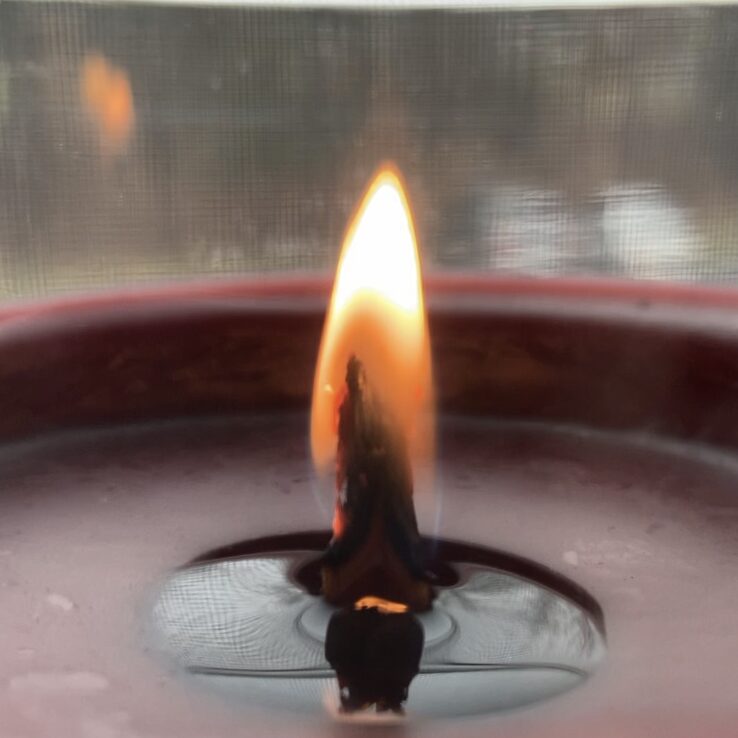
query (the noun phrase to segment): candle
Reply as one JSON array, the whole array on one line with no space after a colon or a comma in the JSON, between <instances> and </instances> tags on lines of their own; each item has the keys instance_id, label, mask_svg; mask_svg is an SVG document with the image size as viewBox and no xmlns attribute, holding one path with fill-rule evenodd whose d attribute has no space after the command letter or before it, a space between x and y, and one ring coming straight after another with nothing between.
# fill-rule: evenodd
<instances>
[{"instance_id":1,"label":"candle","mask_svg":"<svg viewBox=\"0 0 738 738\"><path fill-rule=\"evenodd\" d=\"M256 732L299 730L306 736L325 735L322 690L337 691L323 648L330 613L296 574L329 543L328 513L315 504L305 440L312 374L329 284L318 280L185 286L6 307L0 320L2 472L3 685L0 705L9 734L56 735L59 730L188 735L234 735L248 722ZM445 611L464 634L479 620L478 609L450 609L468 590L442 586L432 611L419 615L426 646L407 704L408 715L428 718L475 714L477 721L434 723L434 734L490 735L502 725L484 717L495 711L532 704L582 682L598 663L569 663L564 682L529 668L552 642L530 615L566 607L574 633L598 634L592 608L565 584L573 579L601 602L609 632L608 668L568 699L505 716L504 733L512 738L614 732L643 738L656 732L688 736L708 727L712 736L731 737L735 707L729 654L735 641L735 392L738 358L734 327L738 301L729 290L591 282L542 282L446 277L429 281L428 294L439 410L438 481L446 490L439 532L495 555L481 561L449 547L443 557L458 564L459 581L498 574L496 591L518 592L508 604L520 631L484 627L485 658L499 663L495 670L448 676L439 652L449 644L448 623L428 619ZM274 660L238 661L260 639L244 639L244 584L263 582L284 595L279 608L259 608L260 622L288 619L314 670L301 679ZM194 670L203 654L230 658L235 671ZM415 498L420 530L435 530L423 498ZM155 622L180 629L148 632L153 611L169 617ZM500 599L484 597L498 615L481 621L499 623ZM264 543L277 533L298 535L298 540ZM481 653L462 639L462 659ZM219 557L187 565L217 547ZM281 585L255 576L277 571ZM159 647L175 660L162 662Z\"/></svg>"}]
</instances>

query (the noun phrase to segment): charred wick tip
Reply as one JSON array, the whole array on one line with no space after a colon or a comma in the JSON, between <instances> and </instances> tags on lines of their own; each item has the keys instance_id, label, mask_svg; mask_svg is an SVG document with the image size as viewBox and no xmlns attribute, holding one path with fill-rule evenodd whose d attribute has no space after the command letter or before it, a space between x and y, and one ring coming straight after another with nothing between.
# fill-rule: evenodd
<instances>
[{"instance_id":1,"label":"charred wick tip","mask_svg":"<svg viewBox=\"0 0 738 738\"><path fill-rule=\"evenodd\" d=\"M347 607L363 597L374 596L405 604L413 611L428 610L435 595L425 569L425 562L414 509L411 465L402 433L372 391L371 378L365 375L363 364L355 354L347 361L346 374L347 393L339 410L336 486L337 490L334 537L323 557L322 576L322 593L329 603Z\"/></svg>"},{"instance_id":2,"label":"charred wick tip","mask_svg":"<svg viewBox=\"0 0 738 738\"><path fill-rule=\"evenodd\" d=\"M424 640L423 629L412 612L430 609L435 594L425 572L424 557L412 500L412 474L405 444L399 429L374 395L362 363L353 353L346 365L346 394L339 410L336 515L342 524L321 560L321 592L327 601L342 608L330 618L324 654L338 676L342 711L351 712L373 706L379 712L391 711L402 715L410 683L418 673ZM356 610L356 602L370 597L407 606L407 612L384 612L376 606Z\"/></svg>"}]
</instances>

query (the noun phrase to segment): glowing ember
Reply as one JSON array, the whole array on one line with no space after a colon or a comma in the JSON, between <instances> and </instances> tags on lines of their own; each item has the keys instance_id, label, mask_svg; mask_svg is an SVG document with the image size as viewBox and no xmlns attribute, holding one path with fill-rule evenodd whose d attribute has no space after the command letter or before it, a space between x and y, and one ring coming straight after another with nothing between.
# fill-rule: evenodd
<instances>
[{"instance_id":1,"label":"glowing ember","mask_svg":"<svg viewBox=\"0 0 738 738\"><path fill-rule=\"evenodd\" d=\"M337 444L337 412L345 395L346 363L353 354L361 361L374 393L393 424L404 435L412 460L428 459L432 449L432 381L429 343L421 280L420 264L411 213L399 176L391 167L384 167L379 171L362 200L344 241L322 339L313 390L311 425L311 444L314 463L320 471L326 471L335 457Z\"/></svg>"},{"instance_id":2,"label":"glowing ember","mask_svg":"<svg viewBox=\"0 0 738 738\"><path fill-rule=\"evenodd\" d=\"M407 612L409 608L406 604L397 602L374 596L364 596L355 603L354 608L358 610L365 609L376 609L382 613L402 613Z\"/></svg>"}]
</instances>

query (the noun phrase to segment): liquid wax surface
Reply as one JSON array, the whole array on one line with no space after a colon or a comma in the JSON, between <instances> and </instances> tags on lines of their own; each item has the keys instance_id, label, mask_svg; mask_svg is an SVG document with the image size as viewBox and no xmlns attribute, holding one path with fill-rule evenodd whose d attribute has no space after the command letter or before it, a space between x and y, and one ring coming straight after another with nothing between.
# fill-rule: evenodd
<instances>
[{"instance_id":1,"label":"liquid wax surface","mask_svg":"<svg viewBox=\"0 0 738 738\"><path fill-rule=\"evenodd\" d=\"M487 713L522 706L553 696L582 682L605 656L604 638L593 617L583 608L556 591L511 572L479 564L457 564L460 580L453 586L441 589L431 612L418 617L426 635L419 676L412 682L407 708L412 715L442 717ZM323 710L323 697L336 691L324 650L329 617L335 610L309 594L294 580L293 571L303 562L316 554L315 550L300 550L300 535L294 537L292 551L257 554L199 563L175 572L165 583L152 608L152 624L164 651L190 674L232 678L234 685L218 677L209 685L240 692L243 701L267 701L286 710Z\"/></svg>"},{"instance_id":2,"label":"liquid wax surface","mask_svg":"<svg viewBox=\"0 0 738 738\"><path fill-rule=\"evenodd\" d=\"M10 733L57 737L60 721L81 735L85 725L117 726L121 736L237 735L247 714L253 735L292 729L295 717L239 698L214 695L175 675L146 649L146 619L157 591L171 572L203 551L245 538L324 527L329 516L314 494L306 440L306 417L273 417L151 426L51 437L42 441L3 447L0 453L0 568L4 590L0 621L6 644L0 672L0 706ZM439 534L521 554L573 578L601 602L608 624L608 667L570 696L480 727L484 735L522 736L542 729L555 738L569 735L572 721L597 733L604 723L639 737L663 728L680 737L702 726L730 725L735 713L731 666L723 656L737 647L734 618L738 602L734 573L738 558L736 475L733 460L696 453L695 448L663 447L640 439L614 438L578 431L456 421L441 424L437 481L443 492ZM325 735L322 716L299 721L304 735ZM458 730L442 721L424 729L429 735L456 735ZM437 511L420 510L421 530L435 525Z\"/></svg>"}]
</instances>

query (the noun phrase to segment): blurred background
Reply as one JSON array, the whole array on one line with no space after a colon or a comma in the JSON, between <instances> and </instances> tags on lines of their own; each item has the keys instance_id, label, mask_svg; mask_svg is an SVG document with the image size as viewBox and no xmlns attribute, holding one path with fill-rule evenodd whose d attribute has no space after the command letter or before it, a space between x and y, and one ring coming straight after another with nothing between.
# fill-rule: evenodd
<instances>
[{"instance_id":1,"label":"blurred background","mask_svg":"<svg viewBox=\"0 0 738 738\"><path fill-rule=\"evenodd\" d=\"M163 280L333 269L352 208L380 161L394 159L406 176L427 269L553 276L599 275L681 281L732 281L738 279L738 8L681 5L673 7L510 11L385 10L94 4L0 1L0 300Z\"/></svg>"}]
</instances>

